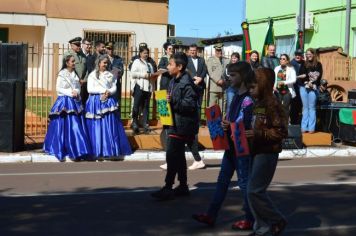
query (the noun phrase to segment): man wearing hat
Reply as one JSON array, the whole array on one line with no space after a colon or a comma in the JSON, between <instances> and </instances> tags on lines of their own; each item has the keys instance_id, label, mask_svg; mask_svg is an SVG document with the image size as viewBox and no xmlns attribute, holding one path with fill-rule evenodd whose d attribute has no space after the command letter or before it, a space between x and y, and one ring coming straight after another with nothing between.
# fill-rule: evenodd
<instances>
[{"instance_id":1,"label":"man wearing hat","mask_svg":"<svg viewBox=\"0 0 356 236\"><path fill-rule=\"evenodd\" d=\"M147 60L152 66L155 73L156 71L157 73L157 65L155 61L149 56ZM131 69L132 64L137 58L138 60L139 56L137 53L136 55L132 57L128 67L129 69L130 71ZM139 44L139 49L142 48L147 48L148 50L148 47L146 43L143 42Z\"/></svg>"},{"instance_id":2,"label":"man wearing hat","mask_svg":"<svg viewBox=\"0 0 356 236\"><path fill-rule=\"evenodd\" d=\"M292 98L290 108L291 106L290 113L290 123L293 125L300 125L301 123L302 103L299 91L299 86L304 86L303 82L297 79L296 83L294 85L294 89L296 93L296 97ZM302 49L297 49L294 54L295 55L293 59L291 60L291 64L294 68L298 77L299 74L299 70L302 64L304 64L303 51Z\"/></svg>"},{"instance_id":3,"label":"man wearing hat","mask_svg":"<svg viewBox=\"0 0 356 236\"><path fill-rule=\"evenodd\" d=\"M113 77L117 79L117 92L115 96L117 97L119 103L120 105L121 95L121 80L124 70L123 61L121 57L117 55L114 55L113 51L114 49L114 43L112 42L107 42L105 45L106 50L106 54L108 55L110 60L110 64L108 66L108 70L115 76ZM119 106L119 110L120 108L122 106Z\"/></svg>"},{"instance_id":4,"label":"man wearing hat","mask_svg":"<svg viewBox=\"0 0 356 236\"><path fill-rule=\"evenodd\" d=\"M223 57L223 44L219 43L214 46L215 52L215 56L209 58L206 63L209 76L209 106L211 106L218 103L221 109L223 108L223 87L224 83L223 76L226 66L229 62L228 58Z\"/></svg>"},{"instance_id":5,"label":"man wearing hat","mask_svg":"<svg viewBox=\"0 0 356 236\"><path fill-rule=\"evenodd\" d=\"M75 59L75 70L80 80L81 86L81 94L82 102L85 104L87 97L88 99L88 94L86 88L86 82L85 78L87 73L86 60L86 58L81 49L81 44L82 38L80 37L76 37L70 40L69 41L71 49L65 53L64 56L65 57L69 55L72 55Z\"/></svg>"}]
</instances>

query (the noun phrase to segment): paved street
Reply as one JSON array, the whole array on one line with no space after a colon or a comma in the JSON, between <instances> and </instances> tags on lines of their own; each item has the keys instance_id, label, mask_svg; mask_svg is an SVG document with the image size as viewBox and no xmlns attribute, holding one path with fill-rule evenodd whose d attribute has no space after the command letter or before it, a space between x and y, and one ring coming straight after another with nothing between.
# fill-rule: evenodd
<instances>
[{"instance_id":1,"label":"paved street","mask_svg":"<svg viewBox=\"0 0 356 236\"><path fill-rule=\"evenodd\" d=\"M191 197L167 202L156 202L148 195L162 185L165 172L157 168L163 162L123 161L111 162L55 163L0 164L0 236L15 235L237 235L237 232L231 230L231 224L242 214L241 209L242 198L238 189L233 188L236 184L236 177L233 177L234 182L221 211L216 226L211 228L198 224L191 219L192 213L205 211L212 196L219 169L219 160L209 160L207 169L188 172L190 188L192 188ZM317 235L356 235L356 158L342 158L297 159L280 161L270 192L276 204L287 217L289 222L285 235Z\"/></svg>"}]
</instances>

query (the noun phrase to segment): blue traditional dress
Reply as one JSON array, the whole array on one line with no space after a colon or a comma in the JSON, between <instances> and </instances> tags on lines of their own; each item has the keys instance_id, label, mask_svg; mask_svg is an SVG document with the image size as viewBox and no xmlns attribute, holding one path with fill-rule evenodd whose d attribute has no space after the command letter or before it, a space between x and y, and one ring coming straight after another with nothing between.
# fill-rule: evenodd
<instances>
[{"instance_id":1,"label":"blue traditional dress","mask_svg":"<svg viewBox=\"0 0 356 236\"><path fill-rule=\"evenodd\" d=\"M71 92L75 91L80 95L80 85L78 76L74 71L70 72L66 69L62 69L59 73L57 78L56 87L58 97L50 111L49 117L50 121L44 143L43 150L48 154L56 156L60 161L64 161L66 156L73 160L77 160L84 159L90 155L91 155L91 147L85 125L85 121L83 111L83 107L80 98L74 98Z\"/></svg>"},{"instance_id":2,"label":"blue traditional dress","mask_svg":"<svg viewBox=\"0 0 356 236\"><path fill-rule=\"evenodd\" d=\"M117 89L116 84L116 80L113 76L113 74L108 71L103 72L99 72L99 78L97 78L97 71L93 71L88 78L88 92L90 95L86 105L86 122L89 134L90 141L92 145L93 155L96 157L115 157L125 155L130 155L132 151L126 135L120 118L120 114L118 108L118 103L114 96ZM107 91L111 94L108 98L104 99L103 94Z\"/></svg>"}]
</instances>

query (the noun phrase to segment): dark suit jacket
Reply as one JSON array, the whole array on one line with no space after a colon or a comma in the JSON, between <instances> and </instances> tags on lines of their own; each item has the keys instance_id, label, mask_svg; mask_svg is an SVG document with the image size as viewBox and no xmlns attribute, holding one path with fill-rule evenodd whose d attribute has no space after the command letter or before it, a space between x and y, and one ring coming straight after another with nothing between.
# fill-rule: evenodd
<instances>
[{"instance_id":1,"label":"dark suit jacket","mask_svg":"<svg viewBox=\"0 0 356 236\"><path fill-rule=\"evenodd\" d=\"M207 74L207 69L204 58L198 57L198 67L196 71L192 58L189 55L188 59L188 62L187 69L192 78L196 76L200 77L203 79L201 83L198 86L202 92L201 91L199 103L200 105L202 102L202 97L204 93L204 88L205 90L206 86L205 78Z\"/></svg>"}]
</instances>

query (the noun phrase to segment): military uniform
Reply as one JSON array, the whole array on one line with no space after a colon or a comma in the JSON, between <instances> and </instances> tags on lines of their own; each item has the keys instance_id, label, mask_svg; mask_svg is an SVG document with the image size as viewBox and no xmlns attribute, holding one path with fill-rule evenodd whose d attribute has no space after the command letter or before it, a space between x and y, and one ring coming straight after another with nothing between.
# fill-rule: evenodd
<instances>
[{"instance_id":1,"label":"military uniform","mask_svg":"<svg viewBox=\"0 0 356 236\"><path fill-rule=\"evenodd\" d=\"M108 66L108 70L112 73L117 82L117 91L115 95L116 99L117 98L119 105L121 101L121 94L122 90L121 83L122 83L121 79L123 75L124 71L124 67L122 58L120 56L116 55L111 55L113 56L108 55L110 60L110 62ZM115 43L109 42L104 46L109 50L113 50L114 44ZM120 110L120 105L119 108Z\"/></svg>"},{"instance_id":2,"label":"military uniform","mask_svg":"<svg viewBox=\"0 0 356 236\"><path fill-rule=\"evenodd\" d=\"M80 48L79 52L75 52L72 48L64 54L64 58L68 55L72 55L75 59L75 70L80 80L82 81L81 86L81 91L80 95L82 100L82 102L84 105L88 97L87 86L87 68L86 64L87 64L86 60L86 56L85 56ZM70 44L74 44L79 47L80 47L81 41L82 40L79 36L70 40L69 41Z\"/></svg>"},{"instance_id":3,"label":"military uniform","mask_svg":"<svg viewBox=\"0 0 356 236\"><path fill-rule=\"evenodd\" d=\"M220 80L223 80L224 72L226 67L229 62L230 61L226 58L222 57L220 60L217 56L213 56L208 59L206 63L208 71L209 77L209 106L211 106L217 103L218 103L221 109L223 106L222 101L223 103L223 90L222 86L221 86L216 83ZM218 44L213 47L217 50L222 50L223 45L222 44Z\"/></svg>"}]
</instances>

